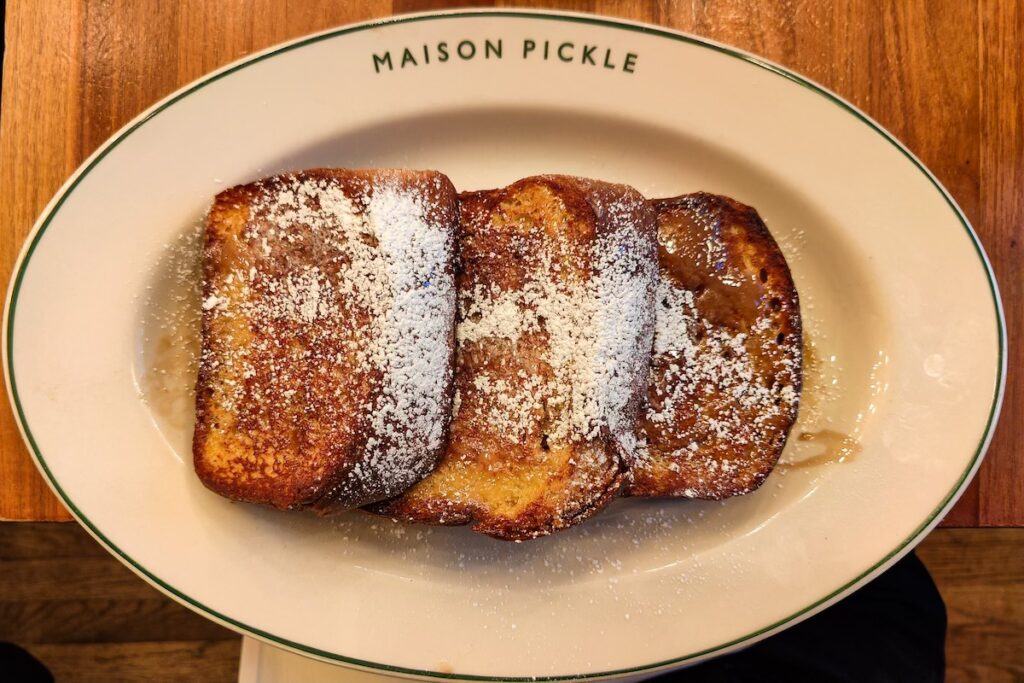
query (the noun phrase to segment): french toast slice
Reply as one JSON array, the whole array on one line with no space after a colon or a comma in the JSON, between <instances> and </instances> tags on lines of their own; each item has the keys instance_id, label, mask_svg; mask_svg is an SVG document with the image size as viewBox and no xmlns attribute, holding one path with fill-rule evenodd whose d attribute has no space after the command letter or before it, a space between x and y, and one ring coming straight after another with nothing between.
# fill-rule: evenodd
<instances>
[{"instance_id":1,"label":"french toast slice","mask_svg":"<svg viewBox=\"0 0 1024 683\"><path fill-rule=\"evenodd\" d=\"M510 541L534 538L579 523L606 505L620 490L626 458L636 446L653 339L654 297L657 282L655 217L641 195L629 187L565 176L541 176L523 179L503 189L460 194L462 229L457 280L458 306L455 408L448 451L436 471L397 499L371 507L373 511L407 521L447 525L472 524L472 530Z\"/></svg>"},{"instance_id":2,"label":"french toast slice","mask_svg":"<svg viewBox=\"0 0 1024 683\"><path fill-rule=\"evenodd\" d=\"M798 296L786 260L756 211L727 197L698 193L652 201L658 216L659 278L656 330L644 431L645 446L631 462L624 493L633 496L676 496L715 500L750 492L760 485L776 465L797 415L802 379L802 330Z\"/></svg>"},{"instance_id":3,"label":"french toast slice","mask_svg":"<svg viewBox=\"0 0 1024 683\"><path fill-rule=\"evenodd\" d=\"M430 472L443 454L453 392L455 296L454 265L458 213L457 194L447 178L436 172L318 169L268 178L219 193L208 214L205 227L202 338L193 452L196 474L208 488L229 498L287 509L306 508L324 514L396 496Z\"/></svg>"}]
</instances>

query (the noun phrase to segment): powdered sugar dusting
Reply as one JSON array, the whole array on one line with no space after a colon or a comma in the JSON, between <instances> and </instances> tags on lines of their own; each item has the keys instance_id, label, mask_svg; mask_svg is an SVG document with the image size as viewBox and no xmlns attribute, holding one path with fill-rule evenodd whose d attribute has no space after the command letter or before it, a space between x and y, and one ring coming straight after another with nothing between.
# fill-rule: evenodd
<instances>
[{"instance_id":1,"label":"powdered sugar dusting","mask_svg":"<svg viewBox=\"0 0 1024 683\"><path fill-rule=\"evenodd\" d=\"M647 432L652 449L641 448L632 468L641 471L665 465L672 473L685 471L698 479L677 494L687 497L716 497L712 480L725 480L751 466L748 458L775 451L795 416L801 375L800 345L780 334L778 312L791 304L764 292L760 286L769 278L767 271L752 272L737 254L730 254L723 234L722 211L705 205L708 195L697 195L679 200L693 226L679 231L663 223L659 239L663 250L652 363L650 403L647 410ZM718 318L701 309L700 298L716 287L726 289L709 294L720 297ZM697 274L683 272L682 278L693 282L681 284L669 271L678 258L680 263L695 263Z\"/></svg>"},{"instance_id":2,"label":"powdered sugar dusting","mask_svg":"<svg viewBox=\"0 0 1024 683\"><path fill-rule=\"evenodd\" d=\"M559 267L559 244L553 249L534 254L520 288L505 290L493 285L475 284L459 292L460 322L456 330L459 345L481 344L500 345L507 343L510 350L526 335L540 335L546 343L540 350L540 359L550 370L550 374L521 372L523 376L507 381L483 371L473 378L472 387L479 400L471 403L471 410L495 432L512 441L525 438L544 415L550 416L544 431L552 443L566 443L599 436L600 430L599 416L587 403L583 383L591 384L587 368L593 363L596 329L585 323L590 320L596 307L591 286L585 279L571 276L559 278L551 276Z\"/></svg>"},{"instance_id":3,"label":"powdered sugar dusting","mask_svg":"<svg viewBox=\"0 0 1024 683\"><path fill-rule=\"evenodd\" d=\"M653 218L638 194L607 190L589 193L599 226L596 240L586 246L581 255L563 231L550 231L551 248L531 254L530 271L519 288L506 290L492 284L475 283L460 293L460 322L457 329L459 344L517 342L523 335L543 333L547 342L540 357L552 369L550 379L523 373L512 383L480 373L474 379L474 388L487 399L473 404L493 429L511 439L525 438L538 412L550 417L544 434L553 444L593 440L609 432L621 450L633 448L636 407L644 392L653 331L653 299L656 276ZM590 277L579 277L562 261L568 261L583 272L592 271Z\"/></svg>"},{"instance_id":4,"label":"powdered sugar dusting","mask_svg":"<svg viewBox=\"0 0 1024 683\"><path fill-rule=\"evenodd\" d=\"M452 265L456 216L453 200L445 212L427 204L425 179L388 172L312 172L274 177L221 195L217 210L248 209L248 221L236 243L208 244L207 260L223 259L205 293L203 308L219 338L205 340L201 364L217 377L218 405L262 443L264 453L277 453L265 474L272 477L287 469L289 457L304 457L320 468L320 478L332 488L319 494L321 504L355 505L396 494L422 477L435 464L448 420L455 299ZM341 461L330 463L303 450L336 452L347 450ZM240 190L244 193L240 205L219 206Z\"/></svg>"},{"instance_id":5,"label":"powdered sugar dusting","mask_svg":"<svg viewBox=\"0 0 1024 683\"><path fill-rule=\"evenodd\" d=\"M435 451L441 448L449 411L446 387L450 385L452 373L450 343L455 313L454 280L449 264L453 249L453 231L432 227L426 220L426 211L419 197L386 185L374 191L369 204L370 225L384 255L386 276L391 292L391 305L384 314L382 328L376 339L374 361L384 374L384 386L373 410L372 435L366 446L369 454L363 467L389 471L386 488L388 495L396 495L417 481L423 474L421 450Z\"/></svg>"},{"instance_id":6,"label":"powdered sugar dusting","mask_svg":"<svg viewBox=\"0 0 1024 683\"><path fill-rule=\"evenodd\" d=\"M527 178L505 189L461 195L462 234L458 288L458 357L452 438L444 461L432 475L382 511L407 519L444 524L474 524L474 530L508 540L534 538L579 523L608 503L621 486L625 451L633 445L638 408L645 393L654 319L653 308L656 279L656 229L653 212L639 194L625 187L561 176Z\"/></svg>"},{"instance_id":7,"label":"powdered sugar dusting","mask_svg":"<svg viewBox=\"0 0 1024 683\"><path fill-rule=\"evenodd\" d=\"M621 194L611 201L606 193L595 193L595 209L600 221L609 227L600 235L597 246L597 343L594 384L595 394L603 404L600 409L624 458L632 458L638 448L636 421L646 391L655 322L654 297L658 279L654 217L644 199L637 193Z\"/></svg>"},{"instance_id":8,"label":"powdered sugar dusting","mask_svg":"<svg viewBox=\"0 0 1024 683\"><path fill-rule=\"evenodd\" d=\"M788 411L798 395L791 384L770 386L757 377L746 343L772 329L773 321L767 317L760 318L749 333L732 331L712 325L698 314L693 293L663 281L659 285L658 300L668 304L658 315L655 337L655 353L660 361L667 361L658 382L665 390L659 405L649 410L648 419L657 424L671 424L683 407L683 403L700 399L701 394L721 393L725 395L724 405L732 406L708 421L707 426L715 437L741 445L756 444L772 419ZM689 442L682 455L687 458L696 457L700 451L697 442ZM787 358L781 362L791 372L794 360Z\"/></svg>"}]
</instances>

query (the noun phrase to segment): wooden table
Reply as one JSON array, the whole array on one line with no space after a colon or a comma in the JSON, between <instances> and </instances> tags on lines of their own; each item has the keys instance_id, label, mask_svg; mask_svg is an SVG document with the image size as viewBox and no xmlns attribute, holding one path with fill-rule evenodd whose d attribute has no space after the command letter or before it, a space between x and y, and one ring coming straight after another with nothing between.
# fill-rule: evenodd
<instances>
[{"instance_id":1,"label":"wooden table","mask_svg":"<svg viewBox=\"0 0 1024 683\"><path fill-rule=\"evenodd\" d=\"M582 0L539 4L657 23L714 39L767 57L814 79L859 106L903 141L945 184L975 226L993 262L1002 291L1009 332L1011 372L1001 421L987 458L972 486L943 524L954 526L1024 526L1024 383L1015 371L1024 359L1024 244L1024 3L1013 0L782 1L738 0L645 3L634 0ZM126 122L166 94L224 64L275 43L340 24L443 6L449 3L379 0L354 2L246 0L144 2L128 0L9 0L0 120L0 284L5 288L23 239L47 201L84 158ZM0 519L62 520L71 518L45 486L27 455L10 411L0 408Z\"/></svg>"}]
</instances>

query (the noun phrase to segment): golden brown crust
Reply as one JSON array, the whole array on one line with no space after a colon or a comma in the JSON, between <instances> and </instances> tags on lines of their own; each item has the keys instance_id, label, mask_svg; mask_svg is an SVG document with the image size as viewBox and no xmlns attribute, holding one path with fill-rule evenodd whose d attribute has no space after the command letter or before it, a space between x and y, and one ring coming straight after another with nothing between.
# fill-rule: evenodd
<instances>
[{"instance_id":1,"label":"golden brown crust","mask_svg":"<svg viewBox=\"0 0 1024 683\"><path fill-rule=\"evenodd\" d=\"M621 438L613 437L607 423L589 436L565 427L584 409L573 397L573 381L557 359L566 349L566 329L578 328L569 342L579 343L581 357L586 355L586 338L594 320L574 319L573 302L584 308L588 303L569 293L594 290L596 249L610 236L612 225L627 224L638 245L629 256L654 264L655 217L640 195L630 188L563 176L526 178L504 189L460 194L462 229L457 284L460 298L456 374L456 409L448 451L437 471L399 498L373 507L375 512L414 522L450 525L472 524L473 530L506 540L531 539L581 522L605 506L619 492L624 468ZM634 383L621 391L616 408L632 425L643 395L653 323L653 289L656 277L652 266L647 290L640 293L649 314L638 323L637 345L645 346Z\"/></svg>"},{"instance_id":2,"label":"golden brown crust","mask_svg":"<svg viewBox=\"0 0 1024 683\"><path fill-rule=\"evenodd\" d=\"M454 350L454 239L457 222L457 195L446 177L436 172L317 170L277 176L219 193L208 215L205 234L202 339L193 448L195 472L207 487L231 499L287 508L309 508L323 514L392 496L426 475L442 455L451 403ZM419 268L436 259L437 292L426 300L436 321L428 325L434 370L428 383L414 387L419 378L394 378L387 351L375 347L375 339L401 320L395 292L406 291L395 272L386 277L382 257L394 239L383 237L424 226L438 240L420 250ZM379 418L399 396L412 401L420 413L410 418ZM402 351L423 360L422 346L405 346ZM372 278L388 279L387 289L372 290ZM413 223L381 227L385 219ZM407 445L399 459L392 450Z\"/></svg>"},{"instance_id":3,"label":"golden brown crust","mask_svg":"<svg viewBox=\"0 0 1024 683\"><path fill-rule=\"evenodd\" d=\"M649 407L644 425L648 452L631 465L626 496L681 496L706 499L720 499L752 491L764 481L778 460L797 415L802 378L802 337L799 299L784 256L755 210L727 197L700 193L652 202L658 213L660 286L658 313L659 320L649 390Z\"/></svg>"}]
</instances>

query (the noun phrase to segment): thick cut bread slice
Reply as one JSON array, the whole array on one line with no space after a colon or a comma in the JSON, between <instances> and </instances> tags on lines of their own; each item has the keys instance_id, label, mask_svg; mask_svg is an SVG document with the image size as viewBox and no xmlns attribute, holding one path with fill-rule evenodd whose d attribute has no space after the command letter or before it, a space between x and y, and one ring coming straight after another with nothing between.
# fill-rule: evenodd
<instances>
[{"instance_id":1,"label":"thick cut bread slice","mask_svg":"<svg viewBox=\"0 0 1024 683\"><path fill-rule=\"evenodd\" d=\"M195 471L207 487L229 498L287 508L309 507L323 514L395 496L431 472L443 452L451 406L455 316L454 251L458 219L457 196L446 176L433 172L320 170L276 176L218 194L206 220L202 346L197 392L197 419L193 445Z\"/></svg>"},{"instance_id":2,"label":"thick cut bread slice","mask_svg":"<svg viewBox=\"0 0 1024 683\"><path fill-rule=\"evenodd\" d=\"M797 414L802 375L802 335L798 296L784 257L755 210L725 197L700 193L652 202L658 214L660 275L654 355L652 363L647 414L644 423L647 450L631 462L625 493L636 496L681 496L693 498L720 499L752 491L762 483L776 464Z\"/></svg>"},{"instance_id":3,"label":"thick cut bread slice","mask_svg":"<svg viewBox=\"0 0 1024 683\"><path fill-rule=\"evenodd\" d=\"M455 411L448 450L438 470L398 499L375 507L374 511L410 521L451 525L472 524L475 531L514 541L536 537L580 522L604 506L619 490L626 456L636 447L639 414L645 396L654 321L653 301L657 281L654 213L632 188L563 176L525 178L505 189L460 194L462 222L458 280L459 313Z\"/></svg>"}]
</instances>

